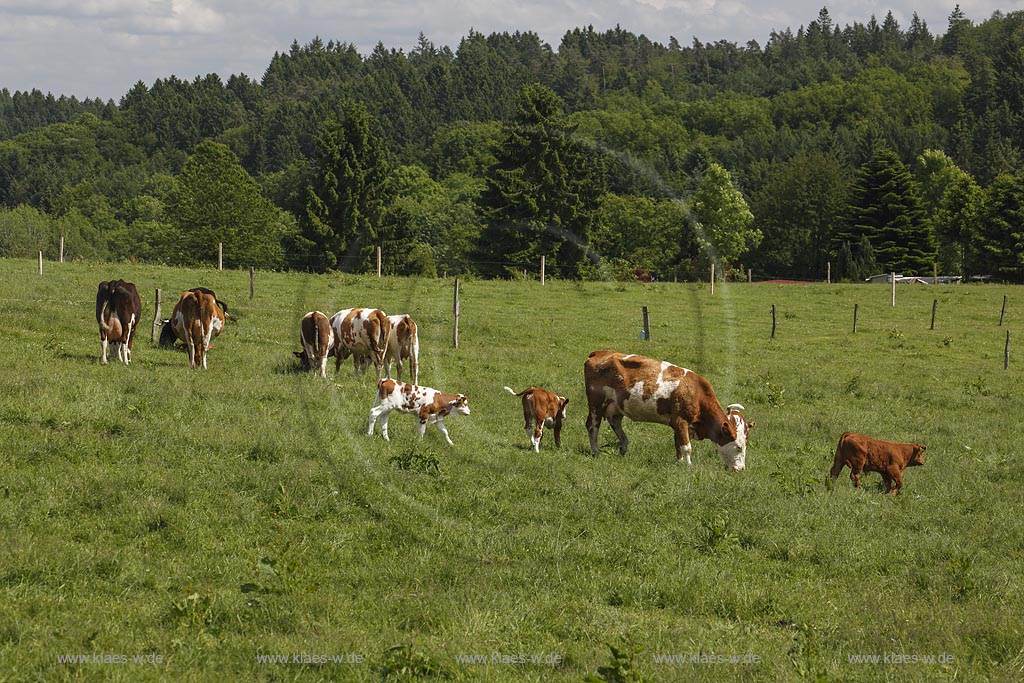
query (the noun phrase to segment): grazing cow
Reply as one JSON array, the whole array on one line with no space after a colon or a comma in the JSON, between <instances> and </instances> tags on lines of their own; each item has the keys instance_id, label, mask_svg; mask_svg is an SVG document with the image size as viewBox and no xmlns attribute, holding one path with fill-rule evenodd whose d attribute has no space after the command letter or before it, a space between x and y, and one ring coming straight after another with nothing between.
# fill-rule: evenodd
<instances>
[{"instance_id":1,"label":"grazing cow","mask_svg":"<svg viewBox=\"0 0 1024 683\"><path fill-rule=\"evenodd\" d=\"M736 471L744 469L747 441L746 427L741 435L737 433L736 418L730 418L721 408L709 382L696 373L669 363L640 356L604 350L591 353L584 366L585 386L588 402L587 426L593 455L599 455L598 434L602 418L606 418L620 441L620 454L627 452L628 440L621 426L623 416L642 422L654 422L671 426L674 432L677 461L691 463L691 435L698 440L709 439L715 444L726 467ZM745 418L736 411L743 424L747 425Z\"/></svg>"},{"instance_id":2,"label":"grazing cow","mask_svg":"<svg viewBox=\"0 0 1024 683\"><path fill-rule=\"evenodd\" d=\"M859 434L846 432L841 436L837 446L830 474L832 481L836 480L845 466L850 466L850 477L855 488L859 488L861 471L880 472L889 495L896 495L903 487L902 472L908 466L924 465L923 453L927 447L914 443L906 443L883 441Z\"/></svg>"},{"instance_id":3,"label":"grazing cow","mask_svg":"<svg viewBox=\"0 0 1024 683\"><path fill-rule=\"evenodd\" d=\"M452 413L470 415L470 410L466 396L459 394L452 394L391 379L383 379L379 381L374 405L370 412L367 434L372 436L377 419L380 419L384 439L389 441L388 424L390 412L396 410L406 413L415 413L419 419L418 433L422 439L428 423L435 424L449 445L453 443L443 422L444 417Z\"/></svg>"},{"instance_id":4,"label":"grazing cow","mask_svg":"<svg viewBox=\"0 0 1024 683\"><path fill-rule=\"evenodd\" d=\"M130 364L132 347L137 327L141 317L142 306L136 287L133 283L122 280L102 281L98 287L96 302L96 318L98 323L101 343L101 362L106 365L108 342L114 346L118 355L118 359L126 365Z\"/></svg>"},{"instance_id":5,"label":"grazing cow","mask_svg":"<svg viewBox=\"0 0 1024 683\"><path fill-rule=\"evenodd\" d=\"M171 322L174 333L185 344L185 350L189 357L189 369L195 369L201 365L203 369L207 368L206 355L213 337L219 335L224 325L225 313L217 302L215 295L197 290L187 290L182 295L172 311Z\"/></svg>"},{"instance_id":6,"label":"grazing cow","mask_svg":"<svg viewBox=\"0 0 1024 683\"><path fill-rule=\"evenodd\" d=\"M328 358L334 347L335 334L326 315L319 311L313 311L306 314L303 318L300 325L300 340L303 350L299 352L292 352L299 358L312 374L316 373L317 367L319 367L321 377L326 379Z\"/></svg>"},{"instance_id":7,"label":"grazing cow","mask_svg":"<svg viewBox=\"0 0 1024 683\"><path fill-rule=\"evenodd\" d=\"M163 319L158 345L162 348L173 348L178 340L171 323L171 319ZM215 299L217 304L223 312L225 320L235 320L235 318L229 314L227 304L218 298L212 290L202 287L198 287L187 291L196 293L211 294Z\"/></svg>"},{"instance_id":8,"label":"grazing cow","mask_svg":"<svg viewBox=\"0 0 1024 683\"><path fill-rule=\"evenodd\" d=\"M336 372L340 370L341 362L352 355L354 364L354 373L357 378L365 366L362 362L363 356L369 356L376 366L378 382L381 378L388 338L390 334L391 323L386 314L379 309L353 308L340 311L331 317L330 322L335 334Z\"/></svg>"},{"instance_id":9,"label":"grazing cow","mask_svg":"<svg viewBox=\"0 0 1024 683\"><path fill-rule=\"evenodd\" d=\"M555 443L556 447L560 447L560 434L563 422L566 416L566 408L568 399L541 388L531 387L517 393L512 388L505 386L505 390L514 395L522 397L522 405L526 431L533 449L538 453L543 433L543 427L553 425Z\"/></svg>"},{"instance_id":10,"label":"grazing cow","mask_svg":"<svg viewBox=\"0 0 1024 683\"><path fill-rule=\"evenodd\" d=\"M418 384L418 357L419 351L418 328L411 316L405 314L388 316L390 327L385 356L385 369L386 377L391 378L392 361L397 365L397 378L401 380L405 361L409 362L412 384Z\"/></svg>"}]
</instances>

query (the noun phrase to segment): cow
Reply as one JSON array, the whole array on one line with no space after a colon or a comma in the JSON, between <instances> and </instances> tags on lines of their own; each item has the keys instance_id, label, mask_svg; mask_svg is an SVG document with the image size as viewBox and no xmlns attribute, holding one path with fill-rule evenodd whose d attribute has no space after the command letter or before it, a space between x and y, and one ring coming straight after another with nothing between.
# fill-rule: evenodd
<instances>
[{"instance_id":1,"label":"cow","mask_svg":"<svg viewBox=\"0 0 1024 683\"><path fill-rule=\"evenodd\" d=\"M391 325L390 321L385 313L379 309L353 308L337 312L329 320L335 334L335 346L336 372L340 371L341 362L352 355L354 364L354 373L357 378L365 366L362 362L363 356L369 356L376 367L378 382L382 377L382 371Z\"/></svg>"},{"instance_id":2,"label":"cow","mask_svg":"<svg viewBox=\"0 0 1024 683\"><path fill-rule=\"evenodd\" d=\"M172 310L171 323L174 334L185 344L185 350L188 355L190 369L195 369L201 365L203 369L207 368L206 356L213 337L218 336L224 327L225 313L218 303L215 295L198 290L186 290Z\"/></svg>"},{"instance_id":3,"label":"cow","mask_svg":"<svg viewBox=\"0 0 1024 683\"><path fill-rule=\"evenodd\" d=\"M161 348L173 348L178 340L171 323L171 319L163 319L161 323L161 331L158 344ZM213 296L224 314L225 321L236 319L228 313L228 305L217 297L213 291L203 286L187 290L191 292L209 294Z\"/></svg>"},{"instance_id":4,"label":"cow","mask_svg":"<svg viewBox=\"0 0 1024 683\"><path fill-rule=\"evenodd\" d=\"M709 439L714 443L726 467L735 471L744 470L747 444L747 428L754 426L739 414L745 427L738 433L736 420L723 411L709 382L696 373L667 362L636 355L600 350L590 354L584 366L585 388L588 401L588 416L586 422L593 455L599 455L598 434L602 418L606 418L619 440L621 454L626 455L628 440L622 428L623 415L638 422L654 422L671 426L674 432L677 461L691 464L691 436L698 440Z\"/></svg>"},{"instance_id":5,"label":"cow","mask_svg":"<svg viewBox=\"0 0 1024 683\"><path fill-rule=\"evenodd\" d=\"M405 314L388 316L390 328L385 356L385 373L387 378L391 378L392 362L397 365L397 378L401 380L405 361L409 363L412 384L418 384L418 361L419 349L418 328L411 316Z\"/></svg>"},{"instance_id":6,"label":"cow","mask_svg":"<svg viewBox=\"0 0 1024 683\"><path fill-rule=\"evenodd\" d=\"M335 335L329 320L325 314L319 311L311 311L304 316L300 324L300 343L303 350L299 352L292 352L299 358L312 374L316 373L318 366L321 377L327 379L327 369L328 357L334 351Z\"/></svg>"},{"instance_id":7,"label":"cow","mask_svg":"<svg viewBox=\"0 0 1024 683\"><path fill-rule=\"evenodd\" d=\"M883 441L855 433L846 432L841 435L835 453L833 465L830 471L831 480L835 481L845 466L850 466L850 477L855 488L860 488L861 471L880 472L889 495L896 495L903 487L903 471L906 467L924 465L923 453L927 448L921 444Z\"/></svg>"},{"instance_id":8,"label":"cow","mask_svg":"<svg viewBox=\"0 0 1024 683\"><path fill-rule=\"evenodd\" d=\"M108 364L107 354L108 342L114 346L118 355L118 359L126 365L130 364L133 344L142 309L140 297L134 284L123 280L118 279L99 283L96 300L96 318L98 323L101 343L101 363Z\"/></svg>"},{"instance_id":9,"label":"cow","mask_svg":"<svg viewBox=\"0 0 1024 683\"><path fill-rule=\"evenodd\" d=\"M396 409L400 412L417 414L419 421L418 434L423 437L428 423L435 424L449 445L454 445L443 422L445 416L453 413L470 415L467 397L462 394L445 393L432 388L419 386L391 379L381 379L378 384L374 405L370 412L367 435L373 436L376 420L380 419L383 438L389 442L388 423L390 413Z\"/></svg>"},{"instance_id":10,"label":"cow","mask_svg":"<svg viewBox=\"0 0 1024 683\"><path fill-rule=\"evenodd\" d=\"M545 426L553 425L555 446L560 448L560 434L563 422L566 417L566 408L568 399L541 388L531 387L516 393L512 388L505 386L505 390L516 396L522 397L522 406L526 432L534 451L539 453L539 449Z\"/></svg>"}]
</instances>

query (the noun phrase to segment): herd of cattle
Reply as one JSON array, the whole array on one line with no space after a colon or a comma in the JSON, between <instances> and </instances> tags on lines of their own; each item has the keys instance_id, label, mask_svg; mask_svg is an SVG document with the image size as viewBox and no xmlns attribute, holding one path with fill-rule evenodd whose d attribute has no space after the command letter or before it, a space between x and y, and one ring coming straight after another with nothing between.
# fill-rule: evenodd
<instances>
[{"instance_id":1,"label":"herd of cattle","mask_svg":"<svg viewBox=\"0 0 1024 683\"><path fill-rule=\"evenodd\" d=\"M618 439L620 454L625 455L629 443L621 424L624 416L638 422L654 422L672 427L677 461L691 464L692 439L713 441L727 469L744 470L749 431L756 425L745 418L743 405L732 404L723 410L709 382L696 373L667 362L636 355L602 350L591 352L583 367L588 410L586 423L592 454L599 454L598 436L602 420L607 420ZM294 352L308 370L327 378L328 357L334 356L338 373L342 361L352 356L356 377L374 363L377 375L377 390L366 433L371 436L379 419L384 440L388 440L388 417L394 411L417 414L421 438L428 424L434 424L449 444L453 444L443 420L450 413L470 415L467 397L418 385L419 345L417 325L409 315L387 315L379 309L355 308L341 310L329 318L319 310L307 313L300 322L300 352ZM860 434L843 433L837 446L830 475L834 481L848 465L853 486L860 487L861 472L880 472L888 493L895 495L903 487L902 472L908 466L924 465L924 445L877 440ZM207 366L206 355L213 338L220 334L228 317L227 307L211 290L200 287L183 292L162 330L161 345L183 344L191 369ZM123 280L101 281L97 294L96 313L101 342L101 362L107 364L108 343L113 346L121 362L129 365L135 335L143 308L135 285ZM506 386L505 390L521 398L526 432L532 448L538 453L545 426L553 426L555 443L558 447L568 399L536 386L518 392ZM406 363L410 369L411 382L400 382ZM396 365L398 380L391 378L392 364Z\"/></svg>"}]
</instances>

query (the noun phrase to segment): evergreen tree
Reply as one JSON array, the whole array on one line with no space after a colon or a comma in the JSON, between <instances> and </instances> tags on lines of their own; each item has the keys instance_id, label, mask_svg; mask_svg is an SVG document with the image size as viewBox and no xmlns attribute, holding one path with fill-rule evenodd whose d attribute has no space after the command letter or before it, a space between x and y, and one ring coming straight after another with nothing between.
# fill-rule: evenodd
<instances>
[{"instance_id":1,"label":"evergreen tree","mask_svg":"<svg viewBox=\"0 0 1024 683\"><path fill-rule=\"evenodd\" d=\"M489 224L481 244L482 271L493 275L514 272L523 265L538 263L542 254L553 268L561 266L566 275L578 275L586 268L587 246L597 205L605 186L604 163L598 153L573 138L575 128L567 122L562 111L562 101L546 86L535 84L524 87L519 96L517 119L506 127L504 138L496 154L497 162L488 172L481 204Z\"/></svg>"},{"instance_id":2,"label":"evergreen tree","mask_svg":"<svg viewBox=\"0 0 1024 683\"><path fill-rule=\"evenodd\" d=\"M312 265L317 268L335 268L358 271L366 267L377 243L379 230L390 202L390 187L387 181L391 171L391 158L375 121L361 103L349 100L344 103L339 118L329 120L322 125L316 140L316 168L313 184L308 188L304 226L306 238L313 244Z\"/></svg>"},{"instance_id":3,"label":"evergreen tree","mask_svg":"<svg viewBox=\"0 0 1024 683\"><path fill-rule=\"evenodd\" d=\"M871 243L880 264L887 270L912 274L929 271L936 255L936 248L930 226L922 209L918 186L908 169L888 147L877 146L872 156L858 171L853 187L849 222L836 236L837 241L859 242L865 238Z\"/></svg>"},{"instance_id":4,"label":"evergreen tree","mask_svg":"<svg viewBox=\"0 0 1024 683\"><path fill-rule=\"evenodd\" d=\"M1024 172L1019 171L1014 175L1000 174L988 189L980 240L980 266L995 279L1019 283L1024 281Z\"/></svg>"}]
</instances>

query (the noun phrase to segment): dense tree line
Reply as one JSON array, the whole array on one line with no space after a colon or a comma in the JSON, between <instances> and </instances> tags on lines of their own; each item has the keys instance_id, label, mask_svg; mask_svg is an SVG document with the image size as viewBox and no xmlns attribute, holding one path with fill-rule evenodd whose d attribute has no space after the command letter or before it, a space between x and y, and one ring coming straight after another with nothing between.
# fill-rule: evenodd
<instances>
[{"instance_id":1,"label":"dense tree line","mask_svg":"<svg viewBox=\"0 0 1024 683\"><path fill-rule=\"evenodd\" d=\"M351 44L317 39L274 55L260 81L242 74L139 82L116 103L0 90L0 256L52 252L63 234L67 256L191 263L207 261L219 240L230 264L283 268L358 270L370 268L374 247L382 245L388 272L510 276L546 257L549 269L566 277L627 277L640 271L693 278L714 258L724 267L780 277L822 278L829 262L835 275L855 280L880 271L977 275L1024 282L1024 12L1000 13L976 24L955 8L941 36L916 17L904 28L891 15L839 28L824 7L808 25L773 33L767 44L653 42L619 27L601 33L590 27L568 31L555 50L532 33L469 34L454 48L436 46L424 36L409 53L380 45L364 57Z\"/></svg>"}]
</instances>

